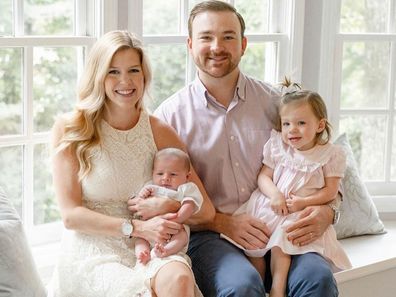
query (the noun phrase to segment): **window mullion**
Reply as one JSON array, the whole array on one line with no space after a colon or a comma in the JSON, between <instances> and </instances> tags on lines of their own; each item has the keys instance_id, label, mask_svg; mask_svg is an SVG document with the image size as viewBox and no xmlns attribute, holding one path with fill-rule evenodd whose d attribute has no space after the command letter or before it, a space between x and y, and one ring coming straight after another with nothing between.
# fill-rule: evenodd
<instances>
[{"instance_id":1,"label":"window mullion","mask_svg":"<svg viewBox=\"0 0 396 297\"><path fill-rule=\"evenodd\" d=\"M394 109L395 103L395 92L396 90L394 82L396 81L396 69L395 65L396 61L396 42L391 42L390 65L394 66L390 66L390 72L388 86L389 84L388 95L388 108L389 112L387 132L386 141L387 139L385 154L385 181L390 181L391 178L392 150L395 150L396 148L393 148L393 136L395 131L393 131L394 127L395 115ZM395 1L391 1L392 3Z\"/></svg>"},{"instance_id":2,"label":"window mullion","mask_svg":"<svg viewBox=\"0 0 396 297\"><path fill-rule=\"evenodd\" d=\"M396 2L395 0L391 0L389 4L388 19L388 33L395 33L396 31L396 17L395 19L396 13Z\"/></svg>"},{"instance_id":3,"label":"window mullion","mask_svg":"<svg viewBox=\"0 0 396 297\"><path fill-rule=\"evenodd\" d=\"M140 38L142 38L143 34L143 0L128 0L128 8L130 12L128 19L128 30L134 33Z\"/></svg>"},{"instance_id":4,"label":"window mullion","mask_svg":"<svg viewBox=\"0 0 396 297\"><path fill-rule=\"evenodd\" d=\"M179 26L179 31L181 35L188 35L188 27L189 9L189 1L187 0L180 0L180 16L179 21L180 19Z\"/></svg>"},{"instance_id":5,"label":"window mullion","mask_svg":"<svg viewBox=\"0 0 396 297\"><path fill-rule=\"evenodd\" d=\"M13 4L14 4L13 10L14 12L13 17L14 15L14 21L13 26L14 28L13 33L14 31L14 36L20 36L24 35L24 9L23 0L14 0Z\"/></svg>"},{"instance_id":6,"label":"window mullion","mask_svg":"<svg viewBox=\"0 0 396 297\"><path fill-rule=\"evenodd\" d=\"M331 1L322 1L322 25L320 47L321 48L320 57L319 85L318 90L323 98L334 98L335 89L339 86L335 86L329 78L333 78L342 73L333 68L336 65L341 63L341 59L337 59L334 55L333 51L336 46L337 41L336 40L339 33L340 11L341 0L333 0ZM332 110L332 106L329 106L330 113L337 113L339 110ZM339 55L336 56L339 58Z\"/></svg>"},{"instance_id":7,"label":"window mullion","mask_svg":"<svg viewBox=\"0 0 396 297\"><path fill-rule=\"evenodd\" d=\"M341 102L340 103L341 97L342 73L342 65L343 49L344 43L342 39L338 36L336 36L334 44L334 59L333 72L331 78L333 79L327 79L332 81L331 89L329 90L329 94L323 97L325 101L328 108L329 117L335 131L338 135L340 118Z\"/></svg>"},{"instance_id":8,"label":"window mullion","mask_svg":"<svg viewBox=\"0 0 396 297\"><path fill-rule=\"evenodd\" d=\"M24 114L23 120L24 133L28 139L23 149L23 185L24 189L23 202L23 218L25 225L28 229L33 227L33 153L34 149L33 138L33 65L33 47L28 46L24 48L24 89L23 87Z\"/></svg>"},{"instance_id":9,"label":"window mullion","mask_svg":"<svg viewBox=\"0 0 396 297\"><path fill-rule=\"evenodd\" d=\"M74 0L75 4L74 6L75 8L75 12L74 29L75 35L79 36L83 36L87 35L88 31L86 20L87 18L87 5L86 1L76 0ZM94 35L92 31L91 30L90 34L92 37Z\"/></svg>"}]
</instances>

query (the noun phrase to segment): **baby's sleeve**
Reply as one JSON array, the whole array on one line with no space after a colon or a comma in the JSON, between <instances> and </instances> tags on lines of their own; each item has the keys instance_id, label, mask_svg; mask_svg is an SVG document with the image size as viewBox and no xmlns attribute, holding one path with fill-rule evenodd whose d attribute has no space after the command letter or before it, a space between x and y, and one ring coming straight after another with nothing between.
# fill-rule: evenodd
<instances>
[{"instance_id":1,"label":"baby's sleeve","mask_svg":"<svg viewBox=\"0 0 396 297\"><path fill-rule=\"evenodd\" d=\"M334 147L331 153L331 155L327 163L323 166L324 176L327 177L339 177L343 178L344 176L345 171L346 167L346 154L344 150L341 146L337 145L334 145Z\"/></svg>"},{"instance_id":2,"label":"baby's sleeve","mask_svg":"<svg viewBox=\"0 0 396 297\"><path fill-rule=\"evenodd\" d=\"M197 213L200 209L202 205L203 201L203 197L198 187L195 183L191 182L189 182L182 185L178 188L178 192L180 192L180 195L183 197L181 201L182 205L185 201L191 201L195 204L196 208L194 212L195 213Z\"/></svg>"}]
</instances>

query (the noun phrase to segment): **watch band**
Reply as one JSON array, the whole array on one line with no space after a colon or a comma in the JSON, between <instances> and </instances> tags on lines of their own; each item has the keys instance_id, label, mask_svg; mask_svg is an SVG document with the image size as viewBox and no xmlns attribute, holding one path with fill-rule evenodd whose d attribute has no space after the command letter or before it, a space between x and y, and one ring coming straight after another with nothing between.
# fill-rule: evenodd
<instances>
[{"instance_id":1,"label":"watch band","mask_svg":"<svg viewBox=\"0 0 396 297\"><path fill-rule=\"evenodd\" d=\"M338 206L337 207L336 203L332 202L328 204L327 205L334 211L334 215L332 224L334 225L338 223L340 218L340 212Z\"/></svg>"}]
</instances>

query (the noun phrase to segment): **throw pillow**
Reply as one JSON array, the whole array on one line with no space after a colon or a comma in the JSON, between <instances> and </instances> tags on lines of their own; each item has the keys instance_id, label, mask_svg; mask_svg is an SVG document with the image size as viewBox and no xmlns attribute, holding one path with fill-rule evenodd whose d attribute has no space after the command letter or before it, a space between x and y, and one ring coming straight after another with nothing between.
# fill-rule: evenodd
<instances>
[{"instance_id":1,"label":"throw pillow","mask_svg":"<svg viewBox=\"0 0 396 297\"><path fill-rule=\"evenodd\" d=\"M338 239L365 234L380 234L386 232L383 224L380 219L376 208L369 193L360 177L354 155L346 134L344 133L337 138L334 143L342 146L346 153L346 160L347 164L344 178L342 180L344 193L343 200L340 207L340 220L334 227L336 231Z\"/></svg>"},{"instance_id":2,"label":"throw pillow","mask_svg":"<svg viewBox=\"0 0 396 297\"><path fill-rule=\"evenodd\" d=\"M27 296L41 297L46 296L46 292L36 269L26 237L19 216L0 186L0 275L0 296L26 297Z\"/></svg>"}]
</instances>

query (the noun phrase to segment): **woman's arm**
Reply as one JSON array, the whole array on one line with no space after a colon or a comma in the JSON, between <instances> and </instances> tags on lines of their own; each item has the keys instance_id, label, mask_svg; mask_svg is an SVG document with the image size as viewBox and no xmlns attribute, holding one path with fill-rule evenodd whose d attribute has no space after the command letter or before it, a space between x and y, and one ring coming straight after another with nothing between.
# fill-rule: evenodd
<instances>
[{"instance_id":1,"label":"woman's arm","mask_svg":"<svg viewBox=\"0 0 396 297\"><path fill-rule=\"evenodd\" d=\"M185 146L177 135L173 128L166 124L160 120L150 115L150 120L153 132L155 142L157 146L158 150L169 147L173 147L181 149L187 153ZM209 222L213 220L215 213L215 209L207 194L201 181L193 168L191 168L191 172L190 181L197 185L203 197L203 202L200 211L192 216L187 222L187 224L195 225Z\"/></svg>"},{"instance_id":2,"label":"woman's arm","mask_svg":"<svg viewBox=\"0 0 396 297\"><path fill-rule=\"evenodd\" d=\"M93 234L120 237L124 236L120 228L125 219L104 215L87 208L82 205L82 195L81 184L78 177L79 163L75 154L69 147L62 151L56 153L56 149L64 133L64 128L65 124L64 120L60 119L55 124L52 130L51 146L52 152L52 160L53 180L55 191L64 225L66 228L89 234ZM165 241L170 236L167 234L175 234L182 227L180 224L159 218L156 221L152 220L145 222L137 220L133 220L134 230L131 236L145 237L145 239L160 239Z\"/></svg>"}]
</instances>

